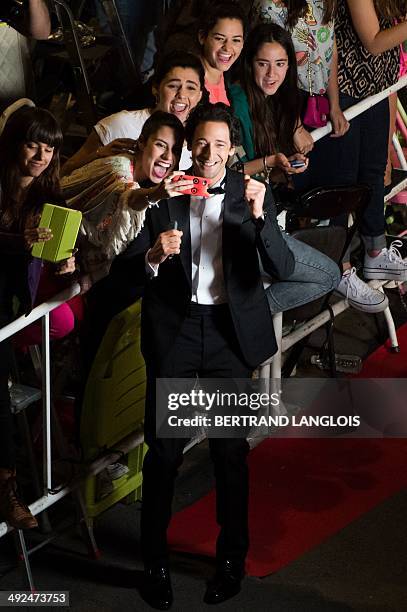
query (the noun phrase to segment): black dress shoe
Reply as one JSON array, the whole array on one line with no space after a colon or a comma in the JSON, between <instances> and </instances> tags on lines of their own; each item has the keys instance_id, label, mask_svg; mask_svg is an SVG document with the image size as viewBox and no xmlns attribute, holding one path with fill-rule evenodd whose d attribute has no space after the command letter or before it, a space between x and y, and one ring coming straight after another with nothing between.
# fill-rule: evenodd
<instances>
[{"instance_id":1,"label":"black dress shoe","mask_svg":"<svg viewBox=\"0 0 407 612\"><path fill-rule=\"evenodd\" d=\"M220 563L212 581L209 583L204 596L204 602L208 604L216 604L221 603L233 597L239 593L241 589L241 583L244 573L241 564L236 564L229 560L226 560Z\"/></svg>"},{"instance_id":2,"label":"black dress shoe","mask_svg":"<svg viewBox=\"0 0 407 612\"><path fill-rule=\"evenodd\" d=\"M140 589L140 594L143 599L147 603L153 608L160 610L168 610L171 606L173 602L173 596L170 575L167 567L163 566L156 566L158 567L146 568L144 572L144 581Z\"/></svg>"}]
</instances>

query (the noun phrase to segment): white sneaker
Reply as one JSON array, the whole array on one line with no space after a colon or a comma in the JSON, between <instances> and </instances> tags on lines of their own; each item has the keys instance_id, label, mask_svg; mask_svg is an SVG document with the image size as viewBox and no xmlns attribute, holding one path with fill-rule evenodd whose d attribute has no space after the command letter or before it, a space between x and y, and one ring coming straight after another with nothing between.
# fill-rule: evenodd
<instances>
[{"instance_id":1,"label":"white sneaker","mask_svg":"<svg viewBox=\"0 0 407 612\"><path fill-rule=\"evenodd\" d=\"M388 305L388 298L379 290L371 287L357 276L355 267L344 273L338 286L335 292L346 298L351 306L359 310L370 313L375 313L380 312L386 309Z\"/></svg>"},{"instance_id":2,"label":"white sneaker","mask_svg":"<svg viewBox=\"0 0 407 612\"><path fill-rule=\"evenodd\" d=\"M364 266L364 270L363 270L365 278L369 279L390 280L401 281L403 282L407 280L407 260L403 260L397 247L403 246L403 242L399 240L394 240L389 249L384 248L377 257L371 257L367 254L365 255Z\"/></svg>"}]
</instances>

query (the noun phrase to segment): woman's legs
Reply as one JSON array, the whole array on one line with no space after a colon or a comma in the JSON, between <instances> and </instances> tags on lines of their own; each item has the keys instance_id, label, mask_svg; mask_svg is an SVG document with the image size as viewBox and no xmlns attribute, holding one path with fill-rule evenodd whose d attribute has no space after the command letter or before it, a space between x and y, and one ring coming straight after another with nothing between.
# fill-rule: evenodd
<instances>
[{"instance_id":1,"label":"woman's legs","mask_svg":"<svg viewBox=\"0 0 407 612\"><path fill-rule=\"evenodd\" d=\"M15 466L15 452L13 440L13 423L10 408L10 399L8 386L8 382L10 370L11 352L10 343L8 339L0 343L0 467L10 470L13 470ZM0 328L2 327L0 318Z\"/></svg>"},{"instance_id":2,"label":"woman's legs","mask_svg":"<svg viewBox=\"0 0 407 612\"><path fill-rule=\"evenodd\" d=\"M369 184L372 189L372 196L362 220L361 233L365 246L366 252L364 264L364 275L366 279L385 279L401 281L407 281L407 264L401 258L397 250L393 248L386 249L384 209L384 177L387 160L389 125L390 118L389 103L386 98L361 116L361 149L358 182Z\"/></svg>"},{"instance_id":3,"label":"woman's legs","mask_svg":"<svg viewBox=\"0 0 407 612\"><path fill-rule=\"evenodd\" d=\"M294 272L284 281L273 283L266 291L267 296L272 314L303 305L319 298L336 288L340 280L340 271L334 261L319 251L283 232L283 236L294 256L295 262Z\"/></svg>"},{"instance_id":4,"label":"woman's legs","mask_svg":"<svg viewBox=\"0 0 407 612\"><path fill-rule=\"evenodd\" d=\"M65 303L53 310L50 314L50 339L53 340L62 338L69 334L74 329L75 319L73 312L68 303ZM15 336L15 345L17 348L21 348L42 343L42 325L41 321L37 321L24 329Z\"/></svg>"},{"instance_id":5,"label":"woman's legs","mask_svg":"<svg viewBox=\"0 0 407 612\"><path fill-rule=\"evenodd\" d=\"M392 148L392 138L396 128L397 103L398 97L396 92L389 97L390 126L389 131L388 151L388 155L384 182L385 188L391 186L392 172L391 152Z\"/></svg>"},{"instance_id":6,"label":"woman's legs","mask_svg":"<svg viewBox=\"0 0 407 612\"><path fill-rule=\"evenodd\" d=\"M37 526L37 521L32 515L28 508L19 498L16 491L15 472L15 450L13 438L13 421L10 408L10 398L8 386L9 372L10 374L11 351L10 342L7 340L0 343L0 520L6 520L9 524L18 529L23 529L32 528ZM7 321L0 317L0 329Z\"/></svg>"}]
</instances>

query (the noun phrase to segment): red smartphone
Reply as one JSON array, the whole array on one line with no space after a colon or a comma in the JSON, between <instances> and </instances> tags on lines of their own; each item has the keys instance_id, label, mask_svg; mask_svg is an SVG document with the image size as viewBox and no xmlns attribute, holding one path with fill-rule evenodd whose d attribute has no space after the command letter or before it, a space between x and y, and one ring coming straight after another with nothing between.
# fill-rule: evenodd
<instances>
[{"instance_id":1,"label":"red smartphone","mask_svg":"<svg viewBox=\"0 0 407 612\"><path fill-rule=\"evenodd\" d=\"M177 182L180 180L192 180L194 184L191 187L183 189L182 193L187 195L191 195L201 197L209 197L210 194L207 192L207 188L211 186L211 180L200 177L193 176L189 175L177 175L172 178L172 182Z\"/></svg>"}]
</instances>

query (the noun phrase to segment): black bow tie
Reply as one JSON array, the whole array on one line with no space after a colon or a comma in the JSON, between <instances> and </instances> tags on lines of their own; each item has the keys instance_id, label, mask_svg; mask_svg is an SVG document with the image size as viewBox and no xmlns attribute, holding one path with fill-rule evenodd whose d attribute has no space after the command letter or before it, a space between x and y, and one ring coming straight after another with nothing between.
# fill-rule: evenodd
<instances>
[{"instance_id":1,"label":"black bow tie","mask_svg":"<svg viewBox=\"0 0 407 612\"><path fill-rule=\"evenodd\" d=\"M217 186L219 187L209 188L208 187L207 192L211 195L224 194L225 192L223 186Z\"/></svg>"},{"instance_id":2,"label":"black bow tie","mask_svg":"<svg viewBox=\"0 0 407 612\"><path fill-rule=\"evenodd\" d=\"M225 194L225 192L226 176L222 181L220 185L216 187L208 188L207 191L210 195Z\"/></svg>"}]
</instances>

